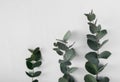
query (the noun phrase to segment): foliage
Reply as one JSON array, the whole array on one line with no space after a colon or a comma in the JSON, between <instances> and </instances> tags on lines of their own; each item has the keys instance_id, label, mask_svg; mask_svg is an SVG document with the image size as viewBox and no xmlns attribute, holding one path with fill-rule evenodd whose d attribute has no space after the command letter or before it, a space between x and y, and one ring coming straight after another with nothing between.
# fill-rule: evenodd
<instances>
[{"instance_id":1,"label":"foliage","mask_svg":"<svg viewBox=\"0 0 120 82\"><path fill-rule=\"evenodd\" d=\"M108 42L108 40L104 40L101 44L100 40L107 34L107 30L106 29L102 29L101 26L102 25L97 25L96 15L92 12L94 11L89 12L91 13L85 14L85 15L87 18L89 22L88 22L90 33L91 31L91 34L87 34L87 43L90 49L94 50L93 51L86 54L85 58L88 60L85 65L86 70L91 74L87 74L84 78L85 82L109 82L109 78L107 77L103 77L99 76L99 73L105 68L107 64L104 65L100 63L102 62L98 61L102 58L102 59L106 59L110 57L109 56L112 54L108 51L104 51L100 53L99 51L102 47L104 44ZM97 77L92 76L94 75Z\"/></svg>"},{"instance_id":2,"label":"foliage","mask_svg":"<svg viewBox=\"0 0 120 82\"><path fill-rule=\"evenodd\" d=\"M54 47L56 47L52 50L56 51L57 54L64 57L62 58L64 59L60 59L59 61L60 65L60 69L63 74L64 74L62 78L61 76L59 79L59 82L75 82L75 80L72 75L69 74L73 72L78 69L75 67L70 67L71 63L72 65L71 61L76 55L76 53L73 47L72 47L74 43L72 45L68 46L68 39L70 38L71 34L71 32L69 31L64 35L63 40L61 40L57 39L57 42L54 43Z\"/></svg>"},{"instance_id":3,"label":"foliage","mask_svg":"<svg viewBox=\"0 0 120 82\"><path fill-rule=\"evenodd\" d=\"M32 82L38 82L38 80L37 79L33 79L35 78L39 76L40 76L41 72L42 71L36 71L35 73L35 68L36 68L40 67L42 63L41 60L42 59L40 49L39 51L39 47L35 48L34 50L30 49L27 49L31 52L31 56L28 58L26 58L26 64L27 68L31 71L25 73L28 75L31 79L32 77Z\"/></svg>"}]
</instances>

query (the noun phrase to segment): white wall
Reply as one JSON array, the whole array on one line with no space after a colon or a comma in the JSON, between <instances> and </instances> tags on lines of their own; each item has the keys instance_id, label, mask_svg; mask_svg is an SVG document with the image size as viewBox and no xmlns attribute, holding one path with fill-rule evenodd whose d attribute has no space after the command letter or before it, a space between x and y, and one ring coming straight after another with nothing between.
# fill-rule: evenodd
<instances>
[{"instance_id":1,"label":"white wall","mask_svg":"<svg viewBox=\"0 0 120 82\"><path fill-rule=\"evenodd\" d=\"M70 41L76 41L75 48L78 54L79 54L73 61L73 66L75 66L79 67L79 70L78 70L72 74L78 82L84 82L83 78L86 73L87 75L87 73L84 67L86 60L84 57L87 52L91 51L88 47L86 43L86 34L89 33L86 16L85 18L84 13L88 13L91 9L93 9L97 15L98 21L102 26L108 30L108 35L103 39L108 39L109 37L109 43L106 44L103 48L103 50L110 50L112 53L112 55L106 62L110 63L109 64L101 74L101 75L105 75L110 77L111 78L111 82L119 82L120 80L119 71L120 73L120 61L119 56L120 50L120 9L119 11L120 4L119 6L120 1L118 0L0 0L0 82L31 82L30 78L26 76L25 72L27 69L25 63L25 58L30 57L29 53L27 49L30 48L34 48L38 46L40 46L42 51L43 57L43 64L40 69L43 73L42 74L39 78L40 82L58 82L58 78L62 76L62 74L59 69L59 65L58 60L60 57L52 50L53 46L54 45L52 45L56 38L62 38L64 34L67 30L71 30L73 34L73 36L76 36Z\"/></svg>"}]
</instances>

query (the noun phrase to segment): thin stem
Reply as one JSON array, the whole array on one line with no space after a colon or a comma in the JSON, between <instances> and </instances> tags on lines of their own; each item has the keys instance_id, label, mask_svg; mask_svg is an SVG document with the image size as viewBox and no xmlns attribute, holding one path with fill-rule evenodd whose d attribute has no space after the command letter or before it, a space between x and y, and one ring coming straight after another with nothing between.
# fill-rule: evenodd
<instances>
[{"instance_id":1,"label":"thin stem","mask_svg":"<svg viewBox=\"0 0 120 82\"><path fill-rule=\"evenodd\" d=\"M33 81L34 80L32 76L32 81L33 82ZM34 70L33 68L33 72L34 74Z\"/></svg>"},{"instance_id":2,"label":"thin stem","mask_svg":"<svg viewBox=\"0 0 120 82\"><path fill-rule=\"evenodd\" d=\"M97 50L97 57L98 59L99 51L99 50ZM98 72L96 75L96 80L98 80Z\"/></svg>"}]
</instances>

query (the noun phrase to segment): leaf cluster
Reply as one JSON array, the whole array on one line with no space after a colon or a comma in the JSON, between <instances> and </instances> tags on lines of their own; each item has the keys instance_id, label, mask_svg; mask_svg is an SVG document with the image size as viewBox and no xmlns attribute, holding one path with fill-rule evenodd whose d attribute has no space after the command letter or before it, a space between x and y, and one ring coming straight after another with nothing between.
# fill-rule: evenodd
<instances>
[{"instance_id":1,"label":"leaf cluster","mask_svg":"<svg viewBox=\"0 0 120 82\"><path fill-rule=\"evenodd\" d=\"M102 29L100 23L98 26L97 23L96 16L93 12L92 10L90 13L84 15L87 17L87 18L89 22L88 22L90 33L91 31L91 34L87 34L87 43L90 49L94 50L93 51L86 54L85 58L88 60L85 65L86 70L91 74L87 74L84 78L85 82L109 82L109 78L107 77L101 77L97 75L105 68L107 64L104 65L100 63L99 59L106 59L112 54L108 51L104 51L100 53L99 54L100 47L101 49L103 45L108 42L108 40L104 40L104 41L100 43L100 40L107 34L107 30L106 29ZM96 77L96 78L93 76L94 74Z\"/></svg>"},{"instance_id":2,"label":"leaf cluster","mask_svg":"<svg viewBox=\"0 0 120 82\"><path fill-rule=\"evenodd\" d=\"M25 73L28 75L31 79L32 77L32 82L38 82L38 80L36 79L33 80L33 78L40 76L41 72L42 71L34 71L34 69L40 67L42 63L41 60L42 59L40 49L39 51L39 47L35 48L34 50L30 49L27 49L31 52L31 56L28 58L26 58L26 64L27 68L31 71Z\"/></svg>"},{"instance_id":3,"label":"leaf cluster","mask_svg":"<svg viewBox=\"0 0 120 82\"><path fill-rule=\"evenodd\" d=\"M78 69L76 68L78 67L70 67L71 63L72 65L71 61L76 55L76 53L73 47L71 47L75 44L73 43L72 45L68 46L68 39L70 38L71 34L71 32L69 31L64 35L63 40L61 40L57 39L57 42L54 43L54 47L56 48L53 48L54 52L55 50L57 54L64 57L62 58L64 59L60 59L59 61L60 65L60 69L63 74L64 74L63 77L62 76L59 80L59 82L75 82L74 78L72 78L74 77L69 74L73 72Z\"/></svg>"}]
</instances>

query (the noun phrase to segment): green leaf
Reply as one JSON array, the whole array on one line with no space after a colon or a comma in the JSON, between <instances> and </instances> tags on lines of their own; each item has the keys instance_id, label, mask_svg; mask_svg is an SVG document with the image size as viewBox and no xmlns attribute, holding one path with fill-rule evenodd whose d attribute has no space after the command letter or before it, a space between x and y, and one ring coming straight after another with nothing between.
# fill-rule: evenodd
<instances>
[{"instance_id":1,"label":"green leaf","mask_svg":"<svg viewBox=\"0 0 120 82\"><path fill-rule=\"evenodd\" d=\"M97 41L97 40L96 36L89 34L87 36L88 39L93 41Z\"/></svg>"},{"instance_id":2,"label":"green leaf","mask_svg":"<svg viewBox=\"0 0 120 82\"><path fill-rule=\"evenodd\" d=\"M70 49L66 51L64 56L64 60L69 61L67 60L72 60L76 55L75 51L72 47L72 49Z\"/></svg>"},{"instance_id":3,"label":"green leaf","mask_svg":"<svg viewBox=\"0 0 120 82\"><path fill-rule=\"evenodd\" d=\"M98 80L98 82L109 82L109 78L107 77L99 77Z\"/></svg>"},{"instance_id":4,"label":"green leaf","mask_svg":"<svg viewBox=\"0 0 120 82\"><path fill-rule=\"evenodd\" d=\"M91 21L95 20L96 16L93 12L92 10L89 14L86 14L84 15L88 17L86 18L90 21Z\"/></svg>"},{"instance_id":5,"label":"green leaf","mask_svg":"<svg viewBox=\"0 0 120 82\"><path fill-rule=\"evenodd\" d=\"M30 61L26 61L26 65L28 69L32 70L33 69L33 65Z\"/></svg>"},{"instance_id":6,"label":"green leaf","mask_svg":"<svg viewBox=\"0 0 120 82\"><path fill-rule=\"evenodd\" d=\"M99 55L95 52L90 52L86 54L85 58L90 62L97 65L99 62L97 55Z\"/></svg>"},{"instance_id":7,"label":"green leaf","mask_svg":"<svg viewBox=\"0 0 120 82\"><path fill-rule=\"evenodd\" d=\"M99 58L103 58L106 59L112 54L108 51L106 51L102 52L99 56Z\"/></svg>"},{"instance_id":8,"label":"green leaf","mask_svg":"<svg viewBox=\"0 0 120 82\"><path fill-rule=\"evenodd\" d=\"M60 60L59 59L59 63L64 63L66 65L71 65L71 62L70 61Z\"/></svg>"},{"instance_id":9,"label":"green leaf","mask_svg":"<svg viewBox=\"0 0 120 82\"><path fill-rule=\"evenodd\" d=\"M88 39L87 42L88 46L92 49L96 51L100 48L100 44L94 41Z\"/></svg>"},{"instance_id":10,"label":"green leaf","mask_svg":"<svg viewBox=\"0 0 120 82\"><path fill-rule=\"evenodd\" d=\"M96 74L98 73L98 69L96 65L91 63L92 62L87 62L85 65L86 70L90 73L95 75Z\"/></svg>"},{"instance_id":11,"label":"green leaf","mask_svg":"<svg viewBox=\"0 0 120 82\"><path fill-rule=\"evenodd\" d=\"M35 55L32 54L31 57L26 59L28 61L34 61L35 59Z\"/></svg>"},{"instance_id":12,"label":"green leaf","mask_svg":"<svg viewBox=\"0 0 120 82\"><path fill-rule=\"evenodd\" d=\"M72 73L78 69L77 67L72 67L68 69L68 73Z\"/></svg>"},{"instance_id":13,"label":"green leaf","mask_svg":"<svg viewBox=\"0 0 120 82\"><path fill-rule=\"evenodd\" d=\"M28 73L27 71L26 74L27 75L30 77L33 77L33 73L31 72Z\"/></svg>"},{"instance_id":14,"label":"green leaf","mask_svg":"<svg viewBox=\"0 0 120 82\"><path fill-rule=\"evenodd\" d=\"M68 48L64 43L58 42L57 41L58 48L62 50L67 50Z\"/></svg>"},{"instance_id":15,"label":"green leaf","mask_svg":"<svg viewBox=\"0 0 120 82\"><path fill-rule=\"evenodd\" d=\"M38 82L38 80L36 79L31 82Z\"/></svg>"},{"instance_id":16,"label":"green leaf","mask_svg":"<svg viewBox=\"0 0 120 82\"><path fill-rule=\"evenodd\" d=\"M107 65L108 64L102 65L104 64L99 64L98 67L98 71L101 72Z\"/></svg>"},{"instance_id":17,"label":"green leaf","mask_svg":"<svg viewBox=\"0 0 120 82\"><path fill-rule=\"evenodd\" d=\"M65 42L68 41L69 37L70 39L71 33L70 31L69 31L64 35L63 39Z\"/></svg>"},{"instance_id":18,"label":"green leaf","mask_svg":"<svg viewBox=\"0 0 120 82\"><path fill-rule=\"evenodd\" d=\"M34 69L35 67L39 67L42 63L41 61L37 61L37 62L33 64Z\"/></svg>"},{"instance_id":19,"label":"green leaf","mask_svg":"<svg viewBox=\"0 0 120 82\"><path fill-rule=\"evenodd\" d=\"M37 61L41 59L42 59L40 49L39 51L39 47L37 47L33 52L34 57L35 55L35 61Z\"/></svg>"},{"instance_id":20,"label":"green leaf","mask_svg":"<svg viewBox=\"0 0 120 82\"><path fill-rule=\"evenodd\" d=\"M58 53L56 54L63 55L63 52L58 48L54 48L53 50L54 50Z\"/></svg>"},{"instance_id":21,"label":"green leaf","mask_svg":"<svg viewBox=\"0 0 120 82\"><path fill-rule=\"evenodd\" d=\"M31 49L27 49L32 53L33 53L33 50Z\"/></svg>"},{"instance_id":22,"label":"green leaf","mask_svg":"<svg viewBox=\"0 0 120 82\"><path fill-rule=\"evenodd\" d=\"M68 67L67 68L66 64L62 63L61 62L60 67L62 73L67 73Z\"/></svg>"},{"instance_id":23,"label":"green leaf","mask_svg":"<svg viewBox=\"0 0 120 82\"><path fill-rule=\"evenodd\" d=\"M75 82L74 78L72 78L74 77L69 74L64 74L64 76L63 77L69 81L67 82Z\"/></svg>"},{"instance_id":24,"label":"green leaf","mask_svg":"<svg viewBox=\"0 0 120 82\"><path fill-rule=\"evenodd\" d=\"M93 75L87 74L87 76L86 74L84 78L85 82L96 82L98 81L94 78L96 77L91 76Z\"/></svg>"},{"instance_id":25,"label":"green leaf","mask_svg":"<svg viewBox=\"0 0 120 82\"><path fill-rule=\"evenodd\" d=\"M104 40L106 41L103 41L100 47L101 47L108 42L108 40Z\"/></svg>"},{"instance_id":26,"label":"green leaf","mask_svg":"<svg viewBox=\"0 0 120 82\"><path fill-rule=\"evenodd\" d=\"M36 77L40 75L41 73L41 71L36 71L38 72L33 73L35 72L28 72L30 73L26 72L26 74L30 77Z\"/></svg>"},{"instance_id":27,"label":"green leaf","mask_svg":"<svg viewBox=\"0 0 120 82\"><path fill-rule=\"evenodd\" d=\"M104 37L107 33L107 31L105 30L103 30L99 32L96 36L99 40Z\"/></svg>"},{"instance_id":28,"label":"green leaf","mask_svg":"<svg viewBox=\"0 0 120 82\"><path fill-rule=\"evenodd\" d=\"M34 77L38 77L41 73L41 71L38 71L34 73L33 76Z\"/></svg>"},{"instance_id":29,"label":"green leaf","mask_svg":"<svg viewBox=\"0 0 120 82\"><path fill-rule=\"evenodd\" d=\"M68 80L66 80L66 79L62 77L62 78L59 79L59 82L68 82Z\"/></svg>"},{"instance_id":30,"label":"green leaf","mask_svg":"<svg viewBox=\"0 0 120 82\"><path fill-rule=\"evenodd\" d=\"M88 23L89 25L90 32L94 34L95 33L97 33L97 29L96 25L92 23Z\"/></svg>"},{"instance_id":31,"label":"green leaf","mask_svg":"<svg viewBox=\"0 0 120 82\"><path fill-rule=\"evenodd\" d=\"M98 25L97 28L97 32L100 32L101 30L101 25Z\"/></svg>"}]
</instances>

